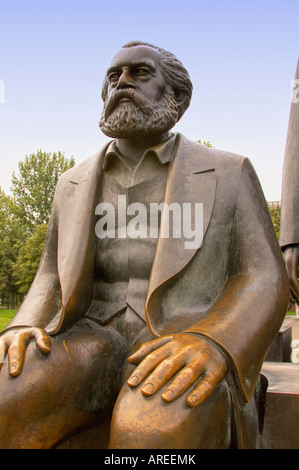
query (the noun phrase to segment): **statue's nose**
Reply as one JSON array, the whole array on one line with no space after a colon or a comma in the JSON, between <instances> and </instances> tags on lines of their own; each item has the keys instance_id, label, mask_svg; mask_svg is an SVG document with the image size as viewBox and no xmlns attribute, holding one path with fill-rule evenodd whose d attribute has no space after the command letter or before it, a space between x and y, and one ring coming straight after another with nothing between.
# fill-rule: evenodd
<instances>
[{"instance_id":1,"label":"statue's nose","mask_svg":"<svg viewBox=\"0 0 299 470\"><path fill-rule=\"evenodd\" d=\"M124 69L121 74L118 81L117 88L120 88L135 87L134 79L133 78L129 71L130 70Z\"/></svg>"}]
</instances>

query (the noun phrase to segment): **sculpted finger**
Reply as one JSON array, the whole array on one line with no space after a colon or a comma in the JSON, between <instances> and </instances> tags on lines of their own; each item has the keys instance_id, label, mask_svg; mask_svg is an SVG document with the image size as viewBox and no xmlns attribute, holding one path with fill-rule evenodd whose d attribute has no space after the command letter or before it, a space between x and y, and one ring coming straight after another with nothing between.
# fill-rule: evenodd
<instances>
[{"instance_id":1,"label":"sculpted finger","mask_svg":"<svg viewBox=\"0 0 299 470\"><path fill-rule=\"evenodd\" d=\"M146 382L141 391L144 396L151 396L157 391L173 377L185 364L185 357L181 354L176 354L165 359L159 366L155 368L154 372L147 378Z\"/></svg>"},{"instance_id":2,"label":"sculpted finger","mask_svg":"<svg viewBox=\"0 0 299 470\"><path fill-rule=\"evenodd\" d=\"M149 354L165 344L166 344L172 340L171 336L166 336L159 338L145 344L140 347L137 352L136 352L128 358L128 362L132 364L137 364L139 363Z\"/></svg>"},{"instance_id":3,"label":"sculpted finger","mask_svg":"<svg viewBox=\"0 0 299 470\"><path fill-rule=\"evenodd\" d=\"M214 376L210 376L206 375L196 386L193 390L188 396L186 400L188 406L193 407L198 406L212 394L214 389L216 386L220 381L221 380L216 380Z\"/></svg>"},{"instance_id":4,"label":"sculpted finger","mask_svg":"<svg viewBox=\"0 0 299 470\"><path fill-rule=\"evenodd\" d=\"M165 348L155 351L146 356L146 357L136 368L131 376L127 382L130 387L134 387L140 384L145 377L151 372L165 359L171 354L170 348L166 347Z\"/></svg>"},{"instance_id":5,"label":"sculpted finger","mask_svg":"<svg viewBox=\"0 0 299 470\"><path fill-rule=\"evenodd\" d=\"M170 386L164 391L161 397L164 402L169 403L174 401L186 392L191 385L194 384L203 373L204 372L204 368L201 362L194 362L196 363L191 363L184 367L177 376L172 382Z\"/></svg>"},{"instance_id":6,"label":"sculpted finger","mask_svg":"<svg viewBox=\"0 0 299 470\"><path fill-rule=\"evenodd\" d=\"M7 350L7 345L5 341L3 341L0 337L0 369L1 369L4 362Z\"/></svg>"},{"instance_id":7,"label":"sculpted finger","mask_svg":"<svg viewBox=\"0 0 299 470\"><path fill-rule=\"evenodd\" d=\"M14 377L18 376L21 372L23 368L25 354L26 344L24 337L20 336L19 336L17 337L16 337L14 342L9 346L8 351L9 370L9 374Z\"/></svg>"},{"instance_id":8,"label":"sculpted finger","mask_svg":"<svg viewBox=\"0 0 299 470\"><path fill-rule=\"evenodd\" d=\"M36 342L36 344L41 353L48 355L51 351L51 340L47 333L43 330L37 329L33 329L32 334Z\"/></svg>"}]
</instances>

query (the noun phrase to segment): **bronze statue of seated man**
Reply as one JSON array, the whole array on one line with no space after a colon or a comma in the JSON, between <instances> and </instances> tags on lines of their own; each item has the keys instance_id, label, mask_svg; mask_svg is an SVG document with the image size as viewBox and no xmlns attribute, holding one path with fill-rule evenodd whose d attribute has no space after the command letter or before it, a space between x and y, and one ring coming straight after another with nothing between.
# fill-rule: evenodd
<instances>
[{"instance_id":1,"label":"bronze statue of seated man","mask_svg":"<svg viewBox=\"0 0 299 470\"><path fill-rule=\"evenodd\" d=\"M100 122L101 131L113 138L98 154L69 170L60 177L56 190L44 249L39 268L28 295L14 318L0 337L7 354L0 375L0 447L5 448L52 448L79 430L100 422L112 414L109 448L208 448L257 447L260 427L258 404L261 367L267 351L283 320L288 301L288 279L267 206L256 175L248 159L190 141L182 135L170 132L189 106L192 92L189 75L179 60L170 52L142 42L133 42L126 45L115 55L105 77L102 92L104 106Z\"/></svg>"}]
</instances>

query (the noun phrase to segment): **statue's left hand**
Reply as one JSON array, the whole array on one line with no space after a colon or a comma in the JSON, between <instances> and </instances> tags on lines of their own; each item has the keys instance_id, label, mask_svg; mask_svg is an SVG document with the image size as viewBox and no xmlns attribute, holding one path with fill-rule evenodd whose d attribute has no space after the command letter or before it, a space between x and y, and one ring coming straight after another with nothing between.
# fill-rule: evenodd
<instances>
[{"instance_id":1,"label":"statue's left hand","mask_svg":"<svg viewBox=\"0 0 299 470\"><path fill-rule=\"evenodd\" d=\"M139 364L127 382L130 387L136 387L145 379L141 392L144 396L151 396L170 380L173 379L161 396L163 401L169 403L174 401L187 391L192 385L199 381L188 395L186 401L190 407L196 406L203 402L207 397L211 395L214 389L221 381L225 376L228 370L228 363L223 353L211 342L203 337L188 333L182 333L163 336L141 346L138 351L129 357L128 361L133 364Z\"/></svg>"}]
</instances>

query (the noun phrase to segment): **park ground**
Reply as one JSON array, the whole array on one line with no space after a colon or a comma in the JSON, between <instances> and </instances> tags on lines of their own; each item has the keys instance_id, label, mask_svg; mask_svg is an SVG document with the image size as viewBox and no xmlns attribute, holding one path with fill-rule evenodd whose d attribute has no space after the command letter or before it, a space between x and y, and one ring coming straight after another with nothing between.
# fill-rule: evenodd
<instances>
[{"instance_id":1,"label":"park ground","mask_svg":"<svg viewBox=\"0 0 299 470\"><path fill-rule=\"evenodd\" d=\"M9 309L0 308L0 331L2 331L7 325L10 321L15 315L17 311L16 309Z\"/></svg>"}]
</instances>

